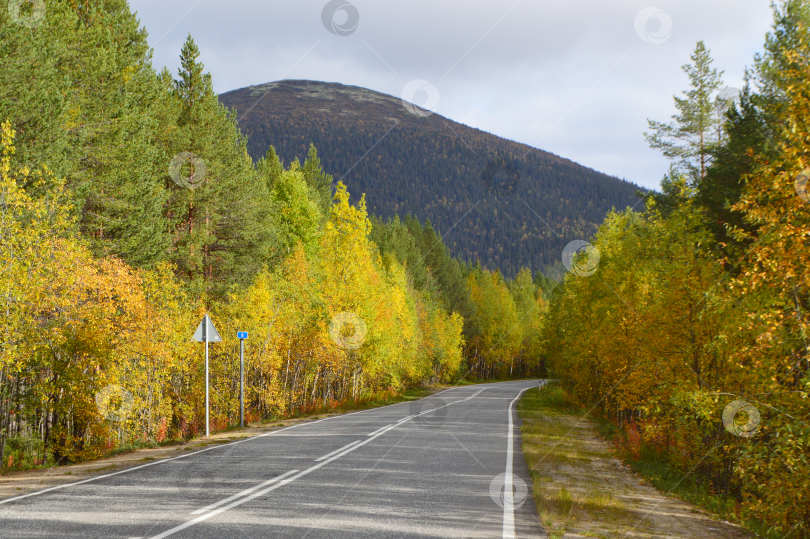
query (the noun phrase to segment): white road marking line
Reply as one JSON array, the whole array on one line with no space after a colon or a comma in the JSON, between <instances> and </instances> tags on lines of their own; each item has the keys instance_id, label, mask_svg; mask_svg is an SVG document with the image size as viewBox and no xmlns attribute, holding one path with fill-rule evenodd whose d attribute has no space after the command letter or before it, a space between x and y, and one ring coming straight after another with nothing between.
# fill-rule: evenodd
<instances>
[{"instance_id":1,"label":"white road marking line","mask_svg":"<svg viewBox=\"0 0 810 539\"><path fill-rule=\"evenodd\" d=\"M348 449L321 462L287 479L282 480L263 490L241 498L224 507L212 511L203 515L150 538L151 539L162 539L230 509L236 507L274 490L294 481L302 477L372 441L380 435L378 434L373 437L355 444Z\"/></svg>"},{"instance_id":2,"label":"white road marking line","mask_svg":"<svg viewBox=\"0 0 810 539\"><path fill-rule=\"evenodd\" d=\"M386 427L376 434L376 436L378 436L384 434L393 429L399 426L405 422L400 422L402 423L398 423L390 425Z\"/></svg>"},{"instance_id":3,"label":"white road marking line","mask_svg":"<svg viewBox=\"0 0 810 539\"><path fill-rule=\"evenodd\" d=\"M220 501L192 512L191 514L200 514L208 511L235 499L242 497L262 487L273 483L283 479L292 474L297 472L299 470L293 470L279 476L259 484Z\"/></svg>"},{"instance_id":4,"label":"white road marking line","mask_svg":"<svg viewBox=\"0 0 810 539\"><path fill-rule=\"evenodd\" d=\"M512 406L528 388L524 388L518 394L509 404L508 413L507 455L506 459L504 492L503 515L503 539L515 539L514 502L512 488L513 454L513 423Z\"/></svg>"},{"instance_id":5,"label":"white road marking line","mask_svg":"<svg viewBox=\"0 0 810 539\"><path fill-rule=\"evenodd\" d=\"M226 444L222 444L212 447L200 450L187 454L169 458L111 473L75 482L48 488L39 491L1 500L0 505L10 502L64 488L78 485L102 479L163 463L192 456L214 449L240 443L248 440L241 440L239 441Z\"/></svg>"},{"instance_id":6,"label":"white road marking line","mask_svg":"<svg viewBox=\"0 0 810 539\"><path fill-rule=\"evenodd\" d=\"M280 487L298 478L301 474L291 478L280 481L265 489L237 500L226 506L212 511L182 524L153 537L149 539L162 539L191 526L208 519L232 508L243 504Z\"/></svg>"},{"instance_id":7,"label":"white road marking line","mask_svg":"<svg viewBox=\"0 0 810 539\"><path fill-rule=\"evenodd\" d=\"M292 482L371 442L389 430L391 430L413 418L413 416L399 423L387 426L385 430L365 440L352 445L346 450L331 457L291 477L279 481L265 489L243 497L225 506L202 515L192 520L179 525L149 539L163 539L180 531L235 507L236 507ZM468 400L462 399L435 409L436 410L461 402ZM511 413L510 415L510 427L511 425Z\"/></svg>"},{"instance_id":8,"label":"white road marking line","mask_svg":"<svg viewBox=\"0 0 810 539\"><path fill-rule=\"evenodd\" d=\"M353 451L358 447L360 447L360 445L357 445L350 447L342 452L333 456L334 457L330 457L330 462L339 458Z\"/></svg>"},{"instance_id":9,"label":"white road marking line","mask_svg":"<svg viewBox=\"0 0 810 539\"><path fill-rule=\"evenodd\" d=\"M435 393L424 398L430 398L434 396L438 395L445 392L457 389L459 389L459 387L452 387L436 393Z\"/></svg>"},{"instance_id":10,"label":"white road marking line","mask_svg":"<svg viewBox=\"0 0 810 539\"><path fill-rule=\"evenodd\" d=\"M390 427L396 424L390 424L385 426L384 426L368 434L367 436L373 436Z\"/></svg>"},{"instance_id":11,"label":"white road marking line","mask_svg":"<svg viewBox=\"0 0 810 539\"><path fill-rule=\"evenodd\" d=\"M14 501L43 494L57 490L103 479L121 474L127 473L144 468L196 455L203 452L249 441L302 426L310 425L332 419L341 418L357 414L372 412L385 408L406 404L406 401L393 404L326 418L311 422L294 425L270 432L255 436L246 437L245 439L225 444L221 444L208 448L199 450L191 453L163 459L137 466L71 483L64 484L17 496L0 500L0 505ZM461 388L452 387L437 393L431 396Z\"/></svg>"},{"instance_id":12,"label":"white road marking line","mask_svg":"<svg viewBox=\"0 0 810 539\"><path fill-rule=\"evenodd\" d=\"M346 445L341 448L327 454L317 459L315 459L315 462L319 462L328 458L358 443L361 440L356 440Z\"/></svg>"}]
</instances>

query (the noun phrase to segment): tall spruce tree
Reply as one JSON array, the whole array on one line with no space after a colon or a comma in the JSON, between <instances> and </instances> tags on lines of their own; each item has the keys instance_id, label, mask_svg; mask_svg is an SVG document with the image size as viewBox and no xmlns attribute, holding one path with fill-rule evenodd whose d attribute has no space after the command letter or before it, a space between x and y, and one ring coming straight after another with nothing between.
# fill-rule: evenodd
<instances>
[{"instance_id":1,"label":"tall spruce tree","mask_svg":"<svg viewBox=\"0 0 810 539\"><path fill-rule=\"evenodd\" d=\"M276 181L280 178L283 171L283 164L277 154L273 146L270 146L267 151L266 155L259 160L256 164L256 168L258 173L264 182L268 190L272 189Z\"/></svg>"},{"instance_id":2,"label":"tall spruce tree","mask_svg":"<svg viewBox=\"0 0 810 539\"><path fill-rule=\"evenodd\" d=\"M452 258L441 237L436 233L429 220L425 221L424 227L420 231L421 241L417 240L422 250L425 262L440 291L443 306L447 312L455 312L461 315L465 321L465 336L469 336L474 330L472 323L475 312L475 306L471 298L461 266L457 259ZM419 225L417 220L413 219L405 222L409 228L415 229Z\"/></svg>"},{"instance_id":3,"label":"tall spruce tree","mask_svg":"<svg viewBox=\"0 0 810 539\"><path fill-rule=\"evenodd\" d=\"M238 131L234 114L219 103L212 85L210 74L204 73L204 66L198 59L200 52L190 35L182 47L179 79L174 82L174 96L178 105L177 129L170 138L170 147L174 155L189 153L203 159L206 169L203 179L197 179L193 190L175 182L168 173L170 162L166 162L165 184L170 191L166 212L172 227L172 259L179 273L191 286L195 294L209 293L220 295L234 285L246 284L268 259L275 239L269 207L267 185L256 172L246 150L246 140ZM182 177L203 172L183 167Z\"/></svg>"},{"instance_id":4,"label":"tall spruce tree","mask_svg":"<svg viewBox=\"0 0 810 539\"><path fill-rule=\"evenodd\" d=\"M703 179L698 183L696 196L698 204L704 209L707 216L707 225L719 241L726 244L735 241L727 232L732 228L737 228L751 230L751 225L743 221L742 214L731 210L732 206L738 202L745 186L746 176L752 172L755 162L753 156L773 153L769 148L769 133L768 119L762 108L764 100L762 96L751 92L750 83L741 91L739 103L732 106L726 114L727 118L724 129L728 137L713 151L713 161Z\"/></svg>"},{"instance_id":5,"label":"tall spruce tree","mask_svg":"<svg viewBox=\"0 0 810 539\"><path fill-rule=\"evenodd\" d=\"M53 10L37 27L28 28L11 20L9 11L4 5L0 13L0 122L10 120L12 129L16 132L16 151L11 160L12 169L16 170L26 166L32 169L45 164L59 177L66 176L70 165L68 138L69 128L74 126L76 119L68 119L69 97L71 93L70 74L59 68L60 61L66 54L66 49L77 22L75 12L65 8Z\"/></svg>"},{"instance_id":6,"label":"tall spruce tree","mask_svg":"<svg viewBox=\"0 0 810 539\"><path fill-rule=\"evenodd\" d=\"M371 240L379 247L386 270L390 264L389 257L398 261L402 266L406 267L412 279L414 287L418 290L425 290L427 286L427 270L423 253L418 247L416 239L406 225L396 216L386 222L378 216L371 216L372 226L370 236ZM431 290L431 292L438 292L438 290Z\"/></svg>"}]
</instances>

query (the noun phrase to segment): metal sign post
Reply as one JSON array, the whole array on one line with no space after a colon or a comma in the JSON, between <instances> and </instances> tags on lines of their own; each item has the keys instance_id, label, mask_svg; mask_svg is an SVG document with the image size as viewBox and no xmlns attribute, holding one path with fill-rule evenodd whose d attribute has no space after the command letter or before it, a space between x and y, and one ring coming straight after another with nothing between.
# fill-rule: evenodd
<instances>
[{"instance_id":1,"label":"metal sign post","mask_svg":"<svg viewBox=\"0 0 810 539\"><path fill-rule=\"evenodd\" d=\"M203 336L205 344L205 409L206 437L210 436L209 428L210 424L209 413L209 364L208 337L207 324L203 323ZM206 314L205 316L206 320L208 318Z\"/></svg>"},{"instance_id":2,"label":"metal sign post","mask_svg":"<svg viewBox=\"0 0 810 539\"><path fill-rule=\"evenodd\" d=\"M244 342L248 337L248 332L237 332L237 336L240 341L240 427L244 427Z\"/></svg>"},{"instance_id":3,"label":"metal sign post","mask_svg":"<svg viewBox=\"0 0 810 539\"><path fill-rule=\"evenodd\" d=\"M192 337L193 341L205 343L205 391L206 397L205 401L206 415L206 437L210 436L209 405L209 365L208 342L221 342L222 340L212 323L210 317L206 314Z\"/></svg>"}]
</instances>

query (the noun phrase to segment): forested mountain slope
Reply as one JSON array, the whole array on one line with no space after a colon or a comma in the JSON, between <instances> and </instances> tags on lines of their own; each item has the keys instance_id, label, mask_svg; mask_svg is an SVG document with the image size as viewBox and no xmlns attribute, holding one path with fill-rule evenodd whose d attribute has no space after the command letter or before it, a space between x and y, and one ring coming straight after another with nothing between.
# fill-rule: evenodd
<instances>
[{"instance_id":1,"label":"forested mountain slope","mask_svg":"<svg viewBox=\"0 0 810 539\"><path fill-rule=\"evenodd\" d=\"M547 270L549 266L558 265L563 247L572 239L588 239L611 208L621 209L637 204L636 185L592 170L561 157L454 122L437 114L422 116L408 111L399 98L362 88L333 83L287 80L239 89L219 95L220 102L236 109L240 129L248 139L248 151L256 162L272 145L285 163L306 157L310 142L316 146L326 172L345 183L356 198L365 192L370 212L387 218L412 213L421 220L429 219L455 255L513 276L522 267Z\"/></svg>"}]
</instances>

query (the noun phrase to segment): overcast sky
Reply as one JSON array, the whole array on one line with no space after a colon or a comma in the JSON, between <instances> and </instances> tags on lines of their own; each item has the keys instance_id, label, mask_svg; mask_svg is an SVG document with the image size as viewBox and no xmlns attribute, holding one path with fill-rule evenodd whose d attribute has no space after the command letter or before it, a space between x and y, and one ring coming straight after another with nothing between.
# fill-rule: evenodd
<instances>
[{"instance_id":1,"label":"overcast sky","mask_svg":"<svg viewBox=\"0 0 810 539\"><path fill-rule=\"evenodd\" d=\"M727 86L742 88L745 67L752 64L754 54L760 51L773 17L767 0L585 0L551 1L515 0L485 1L287 0L129 0L148 32L156 69L166 66L176 74L180 47L190 32L201 50L201 57L218 93L281 79L308 79L362 86L399 97L413 79L430 85L413 97L416 104L433 106L427 99L439 99L434 111L462 123L557 154L593 168L656 189L668 163L643 140L648 118L666 122L675 111L672 96L687 88L688 81L681 69L699 40L704 39Z\"/></svg>"}]
</instances>

